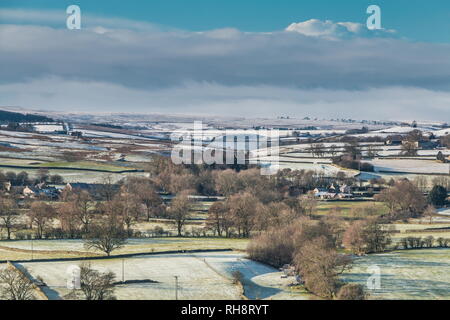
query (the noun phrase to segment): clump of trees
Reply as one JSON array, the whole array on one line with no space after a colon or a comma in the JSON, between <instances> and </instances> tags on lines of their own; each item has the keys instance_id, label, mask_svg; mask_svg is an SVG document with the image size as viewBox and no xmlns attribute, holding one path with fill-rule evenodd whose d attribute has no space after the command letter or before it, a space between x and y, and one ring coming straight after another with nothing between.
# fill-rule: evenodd
<instances>
[{"instance_id":1,"label":"clump of trees","mask_svg":"<svg viewBox=\"0 0 450 320\"><path fill-rule=\"evenodd\" d=\"M400 154L406 156L417 156L419 148L419 142L425 139L422 132L419 130L415 129L407 134L404 141L402 143L401 150Z\"/></svg>"},{"instance_id":2,"label":"clump of trees","mask_svg":"<svg viewBox=\"0 0 450 320\"><path fill-rule=\"evenodd\" d=\"M348 227L343 237L343 243L345 247L351 250L353 254L362 255L372 253L377 253L385 251L391 243L390 230L377 221L377 219L371 218L371 219L355 221Z\"/></svg>"},{"instance_id":3,"label":"clump of trees","mask_svg":"<svg viewBox=\"0 0 450 320\"><path fill-rule=\"evenodd\" d=\"M252 239L247 249L248 254L251 259L269 264L276 267L280 267L286 264L292 264L304 283L305 287L311 292L319 296L327 298L334 298L343 284L339 279L339 275L348 270L351 266L351 259L346 255L340 253L336 250L340 245L341 236L339 235L342 231L335 227L332 223L320 220L318 221L305 217L299 219L280 228L272 228Z\"/></svg>"},{"instance_id":4,"label":"clump of trees","mask_svg":"<svg viewBox=\"0 0 450 320\"><path fill-rule=\"evenodd\" d=\"M11 186L25 186L32 185L44 182L55 184L63 184L64 180L62 176L58 175L59 174L50 175L46 169L39 169L37 175L33 178L30 177L27 172L23 171L17 173L10 171L4 172L0 171L0 191L4 186L6 182L11 183Z\"/></svg>"},{"instance_id":5,"label":"clump of trees","mask_svg":"<svg viewBox=\"0 0 450 320\"><path fill-rule=\"evenodd\" d=\"M351 268L351 260L348 256L340 254L336 251L335 247L331 246L326 237L321 236L300 246L296 251L293 262L298 272L301 276L307 289L312 292L322 297L329 298L334 298L342 284L338 276Z\"/></svg>"},{"instance_id":6,"label":"clump of trees","mask_svg":"<svg viewBox=\"0 0 450 320\"><path fill-rule=\"evenodd\" d=\"M445 206L448 195L447 189L444 187L439 185L435 185L432 189L428 195L428 201L431 205L440 207L441 206Z\"/></svg>"},{"instance_id":7,"label":"clump of trees","mask_svg":"<svg viewBox=\"0 0 450 320\"><path fill-rule=\"evenodd\" d=\"M55 211L54 207L42 201L36 201L32 203L28 213L27 213L30 225L36 227L36 236L38 239L42 239L45 231L49 228L53 218L55 217Z\"/></svg>"},{"instance_id":8,"label":"clump of trees","mask_svg":"<svg viewBox=\"0 0 450 320\"><path fill-rule=\"evenodd\" d=\"M352 157L348 155L340 155L342 156L333 157L332 160L333 164L337 165L341 167L350 169L363 171L368 172L373 172L375 167L371 164L367 162L363 162L359 159L355 159Z\"/></svg>"},{"instance_id":9,"label":"clump of trees","mask_svg":"<svg viewBox=\"0 0 450 320\"><path fill-rule=\"evenodd\" d=\"M416 185L407 180L401 180L396 182L392 187L382 190L382 192L375 197L375 199L384 203L388 206L391 218L395 218L399 214L405 217L417 217L425 210L427 203L425 196Z\"/></svg>"},{"instance_id":10,"label":"clump of trees","mask_svg":"<svg viewBox=\"0 0 450 320\"><path fill-rule=\"evenodd\" d=\"M397 246L402 246L400 247L406 250L407 249L417 249L428 248L432 248L434 244L434 238L433 236L429 236L424 238L420 237L411 237L401 238ZM448 239L447 241L443 241L440 239L439 240L439 244L443 243L441 244L448 243ZM446 246L441 246L444 247Z\"/></svg>"}]
</instances>

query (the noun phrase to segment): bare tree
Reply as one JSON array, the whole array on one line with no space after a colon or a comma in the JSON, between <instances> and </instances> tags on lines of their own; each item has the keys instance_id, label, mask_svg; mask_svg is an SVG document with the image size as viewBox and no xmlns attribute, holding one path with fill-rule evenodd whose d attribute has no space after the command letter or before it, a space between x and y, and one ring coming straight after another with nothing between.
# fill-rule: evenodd
<instances>
[{"instance_id":1,"label":"bare tree","mask_svg":"<svg viewBox=\"0 0 450 320\"><path fill-rule=\"evenodd\" d=\"M189 218L191 214L190 211L192 207L192 202L186 193L181 193L175 197L172 201L168 210L168 214L169 218L173 219L175 223L177 228L178 236L181 236L183 228L186 222Z\"/></svg>"},{"instance_id":2,"label":"bare tree","mask_svg":"<svg viewBox=\"0 0 450 320\"><path fill-rule=\"evenodd\" d=\"M16 223L18 219L18 210L16 201L12 199L10 199L0 198L0 225L1 227L6 229L7 235L7 239L10 240L11 238L11 233L13 229L16 225Z\"/></svg>"},{"instance_id":3,"label":"bare tree","mask_svg":"<svg viewBox=\"0 0 450 320\"><path fill-rule=\"evenodd\" d=\"M63 230L72 238L77 234L79 229L81 225L81 221L80 221L75 213L77 209L76 208L73 202L63 202L58 209L58 218L60 222L61 228Z\"/></svg>"},{"instance_id":4,"label":"bare tree","mask_svg":"<svg viewBox=\"0 0 450 320\"><path fill-rule=\"evenodd\" d=\"M85 243L84 244L87 249L96 249L101 251L107 254L109 257L113 251L122 247L126 244L126 233L121 226L118 225L116 221L114 222L107 218L107 221L92 226L90 230L85 239Z\"/></svg>"},{"instance_id":5,"label":"bare tree","mask_svg":"<svg viewBox=\"0 0 450 320\"><path fill-rule=\"evenodd\" d=\"M418 187L420 191L425 192L428 186L428 180L425 176L419 175L413 180L413 183Z\"/></svg>"},{"instance_id":6,"label":"bare tree","mask_svg":"<svg viewBox=\"0 0 450 320\"><path fill-rule=\"evenodd\" d=\"M224 202L216 202L209 208L208 213L208 217L206 222L209 227L214 230L217 235L220 236L225 232L226 236L229 237L229 230L233 222L229 219L228 210Z\"/></svg>"},{"instance_id":7,"label":"bare tree","mask_svg":"<svg viewBox=\"0 0 450 320\"><path fill-rule=\"evenodd\" d=\"M33 283L22 273L15 269L8 267L0 271L0 282L3 286L2 295L4 299L9 300L34 300L33 291Z\"/></svg>"},{"instance_id":8,"label":"bare tree","mask_svg":"<svg viewBox=\"0 0 450 320\"><path fill-rule=\"evenodd\" d=\"M141 213L141 208L138 197L134 193L130 193L124 190L124 191L114 197L112 204L115 207L124 226L126 227L127 235L130 236L132 235L132 231L131 227L133 223L137 221Z\"/></svg>"},{"instance_id":9,"label":"bare tree","mask_svg":"<svg viewBox=\"0 0 450 320\"><path fill-rule=\"evenodd\" d=\"M230 169L222 171L215 172L215 177L216 191L220 194L228 197L242 190L243 188L239 179L238 178L238 173Z\"/></svg>"},{"instance_id":10,"label":"bare tree","mask_svg":"<svg viewBox=\"0 0 450 320\"><path fill-rule=\"evenodd\" d=\"M102 179L102 184L100 188L99 189L99 193L102 197L104 200L108 201L112 200L116 192L116 189L114 185L112 176L108 175Z\"/></svg>"},{"instance_id":11,"label":"bare tree","mask_svg":"<svg viewBox=\"0 0 450 320\"><path fill-rule=\"evenodd\" d=\"M45 228L48 226L55 216L55 211L53 207L45 202L38 201L32 203L28 215L31 225L36 225L36 236L38 239L42 239Z\"/></svg>"},{"instance_id":12,"label":"bare tree","mask_svg":"<svg viewBox=\"0 0 450 320\"><path fill-rule=\"evenodd\" d=\"M353 138L348 141L344 147L345 153L349 155L354 159L355 159L360 156L361 156L361 149L357 138Z\"/></svg>"},{"instance_id":13,"label":"bare tree","mask_svg":"<svg viewBox=\"0 0 450 320\"><path fill-rule=\"evenodd\" d=\"M378 154L377 150L373 145L369 145L366 150L366 154L368 158L374 158L378 156Z\"/></svg>"},{"instance_id":14,"label":"bare tree","mask_svg":"<svg viewBox=\"0 0 450 320\"><path fill-rule=\"evenodd\" d=\"M195 192L196 188L196 178L193 174L189 173L184 173L180 174L176 173L172 173L170 177L170 185L165 188L173 194L178 194L184 191L185 192Z\"/></svg>"},{"instance_id":15,"label":"bare tree","mask_svg":"<svg viewBox=\"0 0 450 320\"><path fill-rule=\"evenodd\" d=\"M300 207L303 208L303 212L308 215L311 216L315 212L318 203L313 194L306 194L308 195L301 196L300 199Z\"/></svg>"},{"instance_id":16,"label":"bare tree","mask_svg":"<svg viewBox=\"0 0 450 320\"><path fill-rule=\"evenodd\" d=\"M308 150L313 156L313 157L317 156L319 158L323 157L325 153L325 145L321 143L314 143L316 144L311 144Z\"/></svg>"},{"instance_id":17,"label":"bare tree","mask_svg":"<svg viewBox=\"0 0 450 320\"><path fill-rule=\"evenodd\" d=\"M114 286L115 274L112 272L108 272L102 273L96 270L92 269L89 264L84 264L80 266L80 279L81 289L85 296L86 300L115 300L114 291Z\"/></svg>"},{"instance_id":18,"label":"bare tree","mask_svg":"<svg viewBox=\"0 0 450 320\"><path fill-rule=\"evenodd\" d=\"M434 206L432 205L428 205L425 210L424 212L424 216L429 218L429 223L432 224L433 217L436 215L436 210Z\"/></svg>"},{"instance_id":19,"label":"bare tree","mask_svg":"<svg viewBox=\"0 0 450 320\"><path fill-rule=\"evenodd\" d=\"M338 154L339 148L337 145L334 144L330 146L329 149L329 154L333 157L334 157Z\"/></svg>"},{"instance_id":20,"label":"bare tree","mask_svg":"<svg viewBox=\"0 0 450 320\"><path fill-rule=\"evenodd\" d=\"M95 206L95 202L92 198L89 192L85 190L75 190L72 197L73 201L72 202L74 210L73 214L77 217L82 224L84 233L89 231L89 227L92 222L94 213L93 209Z\"/></svg>"},{"instance_id":21,"label":"bare tree","mask_svg":"<svg viewBox=\"0 0 450 320\"><path fill-rule=\"evenodd\" d=\"M137 196L140 201L144 206L146 211L146 217L147 221L150 221L150 218L160 211L162 210L162 206L163 202L161 198L152 187L141 185L138 190Z\"/></svg>"}]
</instances>

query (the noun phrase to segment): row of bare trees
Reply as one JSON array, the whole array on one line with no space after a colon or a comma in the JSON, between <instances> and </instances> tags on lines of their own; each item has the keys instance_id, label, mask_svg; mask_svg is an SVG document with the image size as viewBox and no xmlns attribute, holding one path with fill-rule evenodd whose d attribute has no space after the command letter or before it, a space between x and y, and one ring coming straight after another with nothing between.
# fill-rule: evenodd
<instances>
[{"instance_id":1,"label":"row of bare trees","mask_svg":"<svg viewBox=\"0 0 450 320\"><path fill-rule=\"evenodd\" d=\"M263 231L275 226L281 226L287 222L292 221L303 216L311 216L314 212L317 205L317 202L312 195L305 195L296 197L288 198L282 201L273 201L268 203L264 203L249 191L232 195L224 201L214 203L209 210L206 225L215 235L230 237L234 232L239 237L249 237L253 231Z\"/></svg>"}]
</instances>

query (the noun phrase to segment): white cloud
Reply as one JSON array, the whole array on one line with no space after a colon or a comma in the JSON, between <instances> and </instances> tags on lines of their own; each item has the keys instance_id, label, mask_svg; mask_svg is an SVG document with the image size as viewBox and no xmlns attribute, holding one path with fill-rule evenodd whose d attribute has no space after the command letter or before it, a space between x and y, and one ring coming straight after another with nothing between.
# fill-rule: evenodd
<instances>
[{"instance_id":1,"label":"white cloud","mask_svg":"<svg viewBox=\"0 0 450 320\"><path fill-rule=\"evenodd\" d=\"M365 26L359 23L349 22L335 22L328 20L323 21L315 19L311 19L306 21L297 23L291 23L284 31L299 33L306 36L313 37L322 37L326 39L335 39L356 37L358 36L371 37L392 36L396 33L392 30L386 30L384 29L373 31L368 30Z\"/></svg>"}]
</instances>

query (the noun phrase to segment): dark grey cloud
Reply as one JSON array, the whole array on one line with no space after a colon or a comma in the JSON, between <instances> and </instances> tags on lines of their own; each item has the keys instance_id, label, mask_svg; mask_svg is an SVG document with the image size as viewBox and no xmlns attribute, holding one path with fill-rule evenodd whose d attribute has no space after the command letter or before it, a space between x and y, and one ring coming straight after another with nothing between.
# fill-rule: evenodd
<instances>
[{"instance_id":1,"label":"dark grey cloud","mask_svg":"<svg viewBox=\"0 0 450 320\"><path fill-rule=\"evenodd\" d=\"M56 76L72 80L112 82L131 87L149 88L179 85L187 81L210 82L228 85L268 85L310 88L360 89L383 86L416 86L431 89L450 89L450 46L446 44L412 43L403 40L380 38L371 39L359 38L344 40L332 40L307 36L293 32L255 33L244 33L234 30L223 30L200 33L178 31L172 32L141 32L125 30L88 30L74 31L33 26L2 25L0 29L0 79L1 83L19 82L40 77Z\"/></svg>"},{"instance_id":2,"label":"dark grey cloud","mask_svg":"<svg viewBox=\"0 0 450 320\"><path fill-rule=\"evenodd\" d=\"M380 31L375 37L360 25L352 23L334 23L315 20L292 25L286 30L268 33L247 33L232 29L191 32L179 30L163 30L150 24L134 22L132 28L126 28L127 21L119 20L115 29L114 19L102 20L94 19L87 29L77 30L32 25L0 24L0 105L12 105L76 111L125 111L223 113L238 113L244 115L274 115L283 112L292 114L363 118L367 116L386 119L425 118L450 120L450 45L409 42L388 31ZM43 19L38 13L34 19Z\"/></svg>"}]
</instances>

